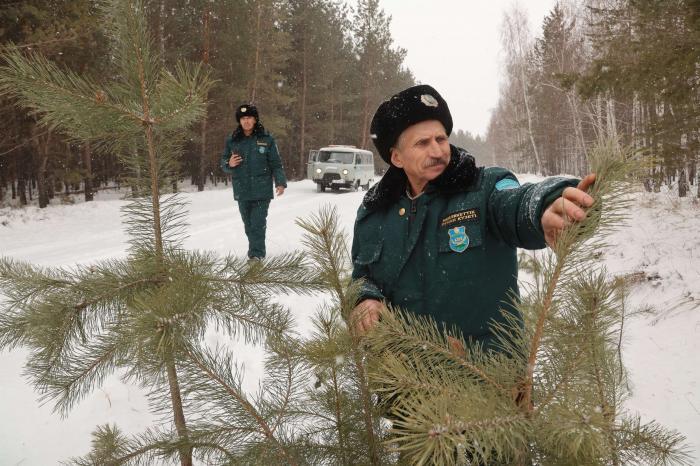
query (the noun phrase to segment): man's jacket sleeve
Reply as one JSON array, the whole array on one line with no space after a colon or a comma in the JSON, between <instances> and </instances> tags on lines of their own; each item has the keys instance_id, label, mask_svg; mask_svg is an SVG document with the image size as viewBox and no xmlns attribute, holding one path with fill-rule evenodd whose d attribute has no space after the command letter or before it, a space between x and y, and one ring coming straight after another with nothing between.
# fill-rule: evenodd
<instances>
[{"instance_id":1,"label":"man's jacket sleeve","mask_svg":"<svg viewBox=\"0 0 700 466\"><path fill-rule=\"evenodd\" d=\"M226 137L223 151L220 158L220 166L223 172L229 174L233 174L233 168L228 165L229 160L231 155L231 145L232 139L230 135Z\"/></svg>"},{"instance_id":2,"label":"man's jacket sleeve","mask_svg":"<svg viewBox=\"0 0 700 466\"><path fill-rule=\"evenodd\" d=\"M487 195L487 211L488 227L492 233L511 246L528 249L540 249L546 246L541 223L542 215L551 202L560 197L563 190L568 187L576 187L580 180L571 178L555 177L548 178L539 183L533 184L527 183L520 186L515 176L509 171L499 168L488 168L484 177L484 189L490 191Z\"/></svg>"},{"instance_id":3,"label":"man's jacket sleeve","mask_svg":"<svg viewBox=\"0 0 700 466\"><path fill-rule=\"evenodd\" d=\"M364 207L359 207L358 214L355 224L351 254L353 265L352 280L361 280L361 285L358 300L358 302L368 299L384 300L384 296L378 286L375 284L370 275L368 264L360 260L360 253L362 246L359 231L359 227Z\"/></svg>"},{"instance_id":4,"label":"man's jacket sleeve","mask_svg":"<svg viewBox=\"0 0 700 466\"><path fill-rule=\"evenodd\" d=\"M287 187L287 182L286 178L277 146L276 141L271 136L271 147L268 156L268 164L272 173L275 182L275 186L280 186Z\"/></svg>"}]
</instances>

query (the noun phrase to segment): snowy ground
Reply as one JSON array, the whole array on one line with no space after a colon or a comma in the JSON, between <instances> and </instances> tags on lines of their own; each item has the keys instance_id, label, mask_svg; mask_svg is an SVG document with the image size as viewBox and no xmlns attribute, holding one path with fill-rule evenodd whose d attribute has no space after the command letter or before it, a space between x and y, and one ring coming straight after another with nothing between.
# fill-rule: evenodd
<instances>
[{"instance_id":1,"label":"snowy ground","mask_svg":"<svg viewBox=\"0 0 700 466\"><path fill-rule=\"evenodd\" d=\"M632 217L627 226L612 237L612 245L605 256L607 269L616 274L639 273L640 281L630 296L630 310L649 304L660 311L653 315L638 315L627 323L624 358L631 375L634 394L628 405L630 411L640 413L643 420L655 420L684 434L694 449L695 464L700 465L700 269L700 205L691 199L677 199L670 195L640 193L631 213ZM141 389L122 384L115 376L81 403L64 420L53 414L50 405L39 406L36 394L22 377L25 351L0 352L0 455L0 465L49 465L88 452L91 431L98 424L115 423L128 432L143 431L153 421ZM125 255L126 245L119 210L124 201L100 195L95 202L72 205L53 205L45 209L0 209L0 254L46 266L67 266ZM314 184L309 181L291 183L284 195L271 203L268 225L268 255L296 249L303 232L293 222L314 212L324 204L336 205L346 232L351 233L355 213L363 192L316 193ZM247 247L242 225L229 188L186 194L190 204L190 225L187 248L211 250L218 253L244 255ZM286 303L296 315L300 329L304 331L319 299L290 297ZM249 387L254 388L260 372L259 352L242 348L241 354L249 375Z\"/></svg>"}]
</instances>

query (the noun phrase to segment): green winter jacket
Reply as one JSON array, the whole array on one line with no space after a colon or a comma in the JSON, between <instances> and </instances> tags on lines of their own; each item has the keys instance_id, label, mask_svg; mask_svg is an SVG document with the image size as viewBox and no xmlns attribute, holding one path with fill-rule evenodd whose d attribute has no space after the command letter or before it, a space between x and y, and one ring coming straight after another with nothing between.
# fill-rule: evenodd
<instances>
[{"instance_id":1,"label":"green winter jacket","mask_svg":"<svg viewBox=\"0 0 700 466\"><path fill-rule=\"evenodd\" d=\"M223 171L232 175L232 185L235 200L241 201L273 199L273 177L275 186L288 186L275 139L260 126L256 126L254 133L249 137L244 136L240 127L231 135L226 138L225 147L220 160L220 164ZM229 167L228 162L233 152L242 155L242 163L234 168Z\"/></svg>"},{"instance_id":2,"label":"green winter jacket","mask_svg":"<svg viewBox=\"0 0 700 466\"><path fill-rule=\"evenodd\" d=\"M481 343L487 348L495 348L490 323L505 321L501 309L514 313L514 309L509 303L518 296L516 248L536 249L546 247L540 220L545 207L568 186L576 186L577 179L550 178L540 183L520 186L513 174L502 168L477 168L472 157L465 151L452 146L451 160L443 174L431 182L423 194L412 201L405 194L407 180L403 170L391 167L379 183L367 193L357 214L352 249L353 279L364 279L361 298L384 299L394 305L421 315L427 315L461 331L468 341Z\"/></svg>"}]
</instances>

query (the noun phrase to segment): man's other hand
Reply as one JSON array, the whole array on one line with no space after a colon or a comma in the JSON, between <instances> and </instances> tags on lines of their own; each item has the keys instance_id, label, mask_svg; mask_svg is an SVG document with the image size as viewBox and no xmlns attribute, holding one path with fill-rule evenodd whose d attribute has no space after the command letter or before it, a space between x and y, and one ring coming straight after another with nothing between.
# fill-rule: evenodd
<instances>
[{"instance_id":1,"label":"man's other hand","mask_svg":"<svg viewBox=\"0 0 700 466\"><path fill-rule=\"evenodd\" d=\"M545 211L542 217L541 221L546 243L551 247L554 247L557 238L564 228L574 222L584 219L586 214L584 209L592 206L594 199L586 193L589 187L595 183L595 174L589 174L578 184L577 188L569 187L563 190L561 197L556 199Z\"/></svg>"},{"instance_id":2,"label":"man's other hand","mask_svg":"<svg viewBox=\"0 0 700 466\"><path fill-rule=\"evenodd\" d=\"M280 185L276 187L276 195L279 196L283 195L285 190L285 187Z\"/></svg>"},{"instance_id":3,"label":"man's other hand","mask_svg":"<svg viewBox=\"0 0 700 466\"><path fill-rule=\"evenodd\" d=\"M350 313L350 325L354 328L356 336L361 336L365 334L373 328L379 320L384 308L384 304L380 301L375 299L366 299L357 305Z\"/></svg>"}]
</instances>

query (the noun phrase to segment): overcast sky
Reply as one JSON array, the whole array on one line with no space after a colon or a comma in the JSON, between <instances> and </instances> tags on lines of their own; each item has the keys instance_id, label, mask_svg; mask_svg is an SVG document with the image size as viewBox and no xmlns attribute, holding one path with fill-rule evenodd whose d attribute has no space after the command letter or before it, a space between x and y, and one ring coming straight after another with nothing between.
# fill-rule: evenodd
<instances>
[{"instance_id":1,"label":"overcast sky","mask_svg":"<svg viewBox=\"0 0 700 466\"><path fill-rule=\"evenodd\" d=\"M496 106L503 59L500 40L500 30L504 11L508 10L513 4L511 0L399 0L380 0L380 4L386 13L392 17L391 30L395 44L407 50L405 65L412 70L418 82L433 85L448 102L453 117L455 130L460 129L476 134L485 135L491 111ZM529 13L531 32L539 35L543 19L555 4L557 0L529 0L520 2L520 6Z\"/></svg>"}]
</instances>

